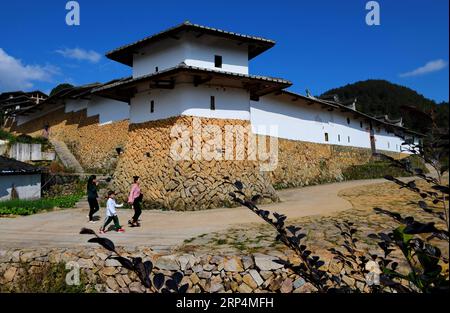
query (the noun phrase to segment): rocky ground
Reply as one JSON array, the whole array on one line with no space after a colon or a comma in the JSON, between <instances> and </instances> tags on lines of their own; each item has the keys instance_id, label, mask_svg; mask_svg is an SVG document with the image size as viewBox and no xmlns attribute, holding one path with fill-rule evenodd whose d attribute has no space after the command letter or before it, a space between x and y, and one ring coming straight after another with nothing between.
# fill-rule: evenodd
<instances>
[{"instance_id":1,"label":"rocky ground","mask_svg":"<svg viewBox=\"0 0 450 313\"><path fill-rule=\"evenodd\" d=\"M405 189L400 189L393 183L387 182L378 184L363 186L342 190L338 195L352 203L352 209L332 214L316 216L309 216L292 219L288 218L286 223L302 227L303 232L307 235L304 239L304 243L311 250L322 258L328 265L333 257L327 249L334 247L338 247L343 243L343 239L335 224L345 221L353 222L358 230L355 237L359 239L358 248L363 252L381 254L382 250L378 246L376 241L367 236L372 233L387 232L396 228L399 224L388 216L376 214L373 208L378 207L397 212L405 216L413 216L416 220L424 222L435 222L439 228L444 228L443 222L424 213L413 201L418 202L419 196ZM261 224L243 224L224 231L206 234L186 240L179 250L186 252L190 251L228 254L245 253L269 253L273 251L286 252L285 245L275 241L276 233L269 225ZM448 258L449 252L448 243L437 240L431 241L442 250L442 254ZM398 255L401 264L402 258Z\"/></svg>"}]
</instances>

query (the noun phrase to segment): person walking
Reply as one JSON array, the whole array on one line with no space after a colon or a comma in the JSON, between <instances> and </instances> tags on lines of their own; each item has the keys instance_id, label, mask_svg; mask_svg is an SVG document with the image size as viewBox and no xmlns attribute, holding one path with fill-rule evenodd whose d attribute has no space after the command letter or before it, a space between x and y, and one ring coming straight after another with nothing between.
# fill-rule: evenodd
<instances>
[{"instance_id":1,"label":"person walking","mask_svg":"<svg viewBox=\"0 0 450 313\"><path fill-rule=\"evenodd\" d=\"M97 184L96 175L92 175L88 178L87 187L87 196L89 207L90 208L88 216L89 222L94 223L95 223L93 216L98 210L99 212L98 196L97 189Z\"/></svg>"},{"instance_id":2,"label":"person walking","mask_svg":"<svg viewBox=\"0 0 450 313\"><path fill-rule=\"evenodd\" d=\"M133 217L128 222L131 226L132 227L139 227L140 225L138 221L142 211L141 206L142 199L143 197L141 192L139 180L139 176L133 176L133 182L129 195L128 199L128 203L133 207L134 213Z\"/></svg>"},{"instance_id":3,"label":"person walking","mask_svg":"<svg viewBox=\"0 0 450 313\"><path fill-rule=\"evenodd\" d=\"M108 192L108 199L106 205L106 214L105 221L103 225L100 229L100 234L104 234L105 233L107 229L106 228L112 220L114 223L114 225L116 232L124 233L125 231L120 224L119 221L116 211L116 207L117 208L123 207L123 204L118 205L115 201L115 192L111 190L109 191Z\"/></svg>"}]
</instances>

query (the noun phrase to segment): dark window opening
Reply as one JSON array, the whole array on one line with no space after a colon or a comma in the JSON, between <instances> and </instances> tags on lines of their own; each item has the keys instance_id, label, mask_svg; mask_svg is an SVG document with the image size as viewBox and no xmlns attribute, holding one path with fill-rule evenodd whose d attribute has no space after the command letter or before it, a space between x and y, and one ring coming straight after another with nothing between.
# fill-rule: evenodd
<instances>
[{"instance_id":1,"label":"dark window opening","mask_svg":"<svg viewBox=\"0 0 450 313\"><path fill-rule=\"evenodd\" d=\"M338 142L340 142L340 135L338 135Z\"/></svg>"},{"instance_id":2,"label":"dark window opening","mask_svg":"<svg viewBox=\"0 0 450 313\"><path fill-rule=\"evenodd\" d=\"M151 100L150 107L150 112L153 113L154 113L154 100Z\"/></svg>"},{"instance_id":3,"label":"dark window opening","mask_svg":"<svg viewBox=\"0 0 450 313\"><path fill-rule=\"evenodd\" d=\"M155 67L155 72L158 72L159 70L158 66Z\"/></svg>"},{"instance_id":4,"label":"dark window opening","mask_svg":"<svg viewBox=\"0 0 450 313\"><path fill-rule=\"evenodd\" d=\"M348 143L350 143L350 136L348 136Z\"/></svg>"},{"instance_id":5,"label":"dark window opening","mask_svg":"<svg viewBox=\"0 0 450 313\"><path fill-rule=\"evenodd\" d=\"M222 56L218 55L215 55L214 59L215 67L220 68L222 68Z\"/></svg>"},{"instance_id":6,"label":"dark window opening","mask_svg":"<svg viewBox=\"0 0 450 313\"><path fill-rule=\"evenodd\" d=\"M215 96L211 96L210 99L210 108L211 110L215 110Z\"/></svg>"},{"instance_id":7,"label":"dark window opening","mask_svg":"<svg viewBox=\"0 0 450 313\"><path fill-rule=\"evenodd\" d=\"M329 140L329 138L328 133L323 134L325 135L325 141L328 142Z\"/></svg>"},{"instance_id":8,"label":"dark window opening","mask_svg":"<svg viewBox=\"0 0 450 313\"><path fill-rule=\"evenodd\" d=\"M350 124L350 118L347 118L347 124Z\"/></svg>"},{"instance_id":9,"label":"dark window opening","mask_svg":"<svg viewBox=\"0 0 450 313\"><path fill-rule=\"evenodd\" d=\"M363 122L361 120L360 124L360 128L363 128Z\"/></svg>"}]
</instances>

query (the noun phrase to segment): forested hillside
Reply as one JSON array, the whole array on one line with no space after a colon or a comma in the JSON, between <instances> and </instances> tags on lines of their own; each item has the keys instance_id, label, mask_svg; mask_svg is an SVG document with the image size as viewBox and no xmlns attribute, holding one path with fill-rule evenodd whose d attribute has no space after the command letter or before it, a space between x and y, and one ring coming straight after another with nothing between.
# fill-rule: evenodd
<instances>
[{"instance_id":1,"label":"forested hillside","mask_svg":"<svg viewBox=\"0 0 450 313\"><path fill-rule=\"evenodd\" d=\"M385 80L368 80L361 81L338 88L327 91L322 95L329 94L337 94L341 100L351 99L357 96L357 109L365 113L376 116L387 114L392 118L396 118L402 116L406 127L420 131L423 127L422 120L401 113L401 106L405 105L414 106L423 110L428 111L434 107L437 112L437 119L440 126L448 128L449 122L449 106L448 102L444 103L437 103L432 100L426 98L422 95L411 89L406 87L391 83Z\"/></svg>"}]
</instances>

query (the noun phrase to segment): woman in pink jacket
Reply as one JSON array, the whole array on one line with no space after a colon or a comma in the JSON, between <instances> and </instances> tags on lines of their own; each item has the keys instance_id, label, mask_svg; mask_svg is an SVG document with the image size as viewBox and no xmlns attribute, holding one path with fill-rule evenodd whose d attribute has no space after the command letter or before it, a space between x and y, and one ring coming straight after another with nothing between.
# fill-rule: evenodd
<instances>
[{"instance_id":1,"label":"woman in pink jacket","mask_svg":"<svg viewBox=\"0 0 450 313\"><path fill-rule=\"evenodd\" d=\"M133 227L137 227L141 225L138 223L139 215L140 217L142 211L141 208L142 196L143 198L139 184L139 176L134 176L133 178L133 182L130 193L129 192L128 203L131 205L134 210L134 215L131 220L127 221Z\"/></svg>"}]
</instances>

